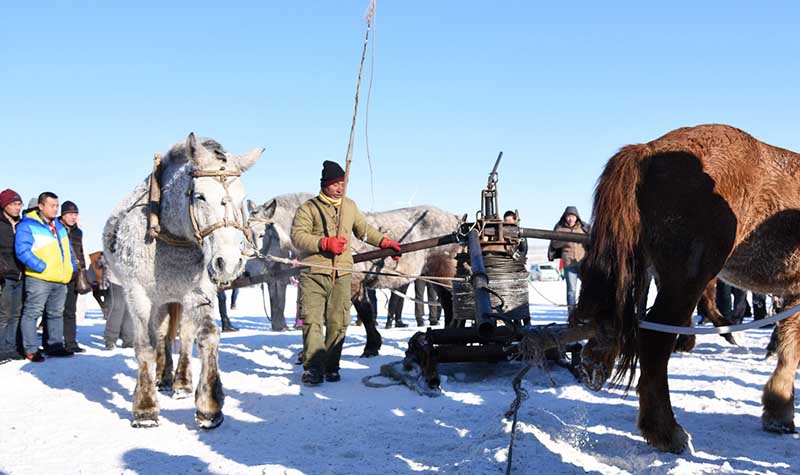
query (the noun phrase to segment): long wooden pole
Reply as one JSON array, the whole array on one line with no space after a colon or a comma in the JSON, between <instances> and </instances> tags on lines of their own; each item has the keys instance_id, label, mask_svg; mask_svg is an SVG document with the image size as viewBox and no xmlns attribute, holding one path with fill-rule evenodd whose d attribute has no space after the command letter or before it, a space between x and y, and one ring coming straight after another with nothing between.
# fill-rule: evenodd
<instances>
[{"instance_id":1,"label":"long wooden pole","mask_svg":"<svg viewBox=\"0 0 800 475\"><path fill-rule=\"evenodd\" d=\"M367 25L360 63L355 94L355 102L348 145L346 155L346 161L344 187L342 198L342 204L337 217L337 228L336 237L341 236L342 232L342 223L341 214L343 210L348 186L353 149L355 129L358 110L360 90L364 64L369 40L369 36L376 5L376 0L371 0L366 20ZM332 266L336 268L336 255L332 260ZM337 275L334 273L334 281Z\"/></svg>"}]
</instances>

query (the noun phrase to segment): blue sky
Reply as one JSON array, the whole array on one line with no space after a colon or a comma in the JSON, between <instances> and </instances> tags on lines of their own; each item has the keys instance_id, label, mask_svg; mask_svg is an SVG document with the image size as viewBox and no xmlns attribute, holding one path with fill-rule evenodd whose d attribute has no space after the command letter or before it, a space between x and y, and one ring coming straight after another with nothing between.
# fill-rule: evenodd
<instances>
[{"instance_id":1,"label":"blue sky","mask_svg":"<svg viewBox=\"0 0 800 475\"><path fill-rule=\"evenodd\" d=\"M595 181L608 158L625 144L651 140L677 127L712 122L730 123L774 145L800 151L800 96L797 91L800 68L797 3L728 1L692 2L553 2L377 1L374 82L369 117L375 200L371 198L364 132L364 93L349 193L363 209L383 210L411 204L430 204L472 215L479 207L479 194L497 152L504 151L499 184L501 208L519 208L525 226L551 228L566 205L575 205L588 218ZM263 145L268 152L244 178L250 198L260 203L277 194L317 189L322 160L344 162L368 1L315 2L12 2L4 4L0 18L0 187L17 189L26 200L47 189L79 204L87 250L99 249L102 225L114 205L149 173L152 155L194 132L215 138L236 154Z\"/></svg>"}]
</instances>

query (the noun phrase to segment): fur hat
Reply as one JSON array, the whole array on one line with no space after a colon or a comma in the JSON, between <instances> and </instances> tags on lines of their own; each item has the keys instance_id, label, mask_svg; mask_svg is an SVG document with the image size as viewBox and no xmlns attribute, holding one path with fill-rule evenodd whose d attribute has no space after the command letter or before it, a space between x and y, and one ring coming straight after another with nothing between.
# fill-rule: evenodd
<instances>
[{"instance_id":1,"label":"fur hat","mask_svg":"<svg viewBox=\"0 0 800 475\"><path fill-rule=\"evenodd\" d=\"M61 214L62 216L69 213L79 213L78 207L77 206L74 202L67 200L61 206Z\"/></svg>"},{"instance_id":2,"label":"fur hat","mask_svg":"<svg viewBox=\"0 0 800 475\"><path fill-rule=\"evenodd\" d=\"M0 208L4 208L8 205L17 201L22 202L20 195L15 191L11 189L4 189L0 194Z\"/></svg>"},{"instance_id":3,"label":"fur hat","mask_svg":"<svg viewBox=\"0 0 800 475\"><path fill-rule=\"evenodd\" d=\"M320 183L323 188L339 181L344 181L345 172L337 162L324 160Z\"/></svg>"}]
</instances>

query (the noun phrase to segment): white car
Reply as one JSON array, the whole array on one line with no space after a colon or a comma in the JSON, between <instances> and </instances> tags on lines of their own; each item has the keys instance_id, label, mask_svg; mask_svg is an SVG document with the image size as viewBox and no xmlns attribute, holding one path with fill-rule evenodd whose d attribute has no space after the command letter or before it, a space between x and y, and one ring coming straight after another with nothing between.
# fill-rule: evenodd
<instances>
[{"instance_id":1,"label":"white car","mask_svg":"<svg viewBox=\"0 0 800 475\"><path fill-rule=\"evenodd\" d=\"M533 281L557 281L561 279L561 276L557 269L551 264L543 263L539 264L531 264L530 270L529 279Z\"/></svg>"}]
</instances>

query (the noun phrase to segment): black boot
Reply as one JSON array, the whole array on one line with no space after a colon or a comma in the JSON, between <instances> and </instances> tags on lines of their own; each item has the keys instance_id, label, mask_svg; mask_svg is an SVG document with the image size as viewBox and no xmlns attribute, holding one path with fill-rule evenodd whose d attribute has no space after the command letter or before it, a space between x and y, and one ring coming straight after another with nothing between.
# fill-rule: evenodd
<instances>
[{"instance_id":1,"label":"black boot","mask_svg":"<svg viewBox=\"0 0 800 475\"><path fill-rule=\"evenodd\" d=\"M221 316L222 328L222 332L235 332L239 331L239 329L231 324L229 317L225 316Z\"/></svg>"},{"instance_id":2,"label":"black boot","mask_svg":"<svg viewBox=\"0 0 800 475\"><path fill-rule=\"evenodd\" d=\"M408 327L408 324L404 323L399 317L395 320L395 327L398 328L403 328Z\"/></svg>"}]
</instances>

